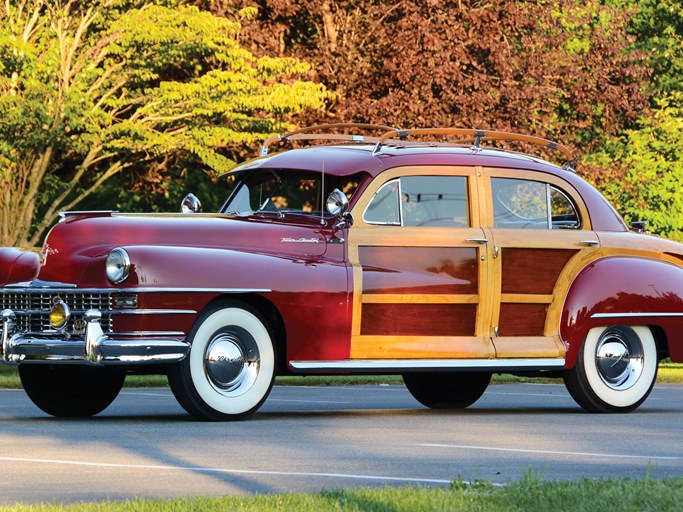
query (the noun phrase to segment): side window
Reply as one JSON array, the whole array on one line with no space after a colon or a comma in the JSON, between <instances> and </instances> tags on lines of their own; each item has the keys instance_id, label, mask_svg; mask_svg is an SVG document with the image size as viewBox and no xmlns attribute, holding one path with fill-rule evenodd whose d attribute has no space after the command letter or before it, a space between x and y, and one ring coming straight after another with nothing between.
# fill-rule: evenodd
<instances>
[{"instance_id":1,"label":"side window","mask_svg":"<svg viewBox=\"0 0 683 512\"><path fill-rule=\"evenodd\" d=\"M386 183L379 189L369 204L363 216L365 222L372 224L412 226L434 226L465 227L469 225L467 198L467 178L462 176L407 176Z\"/></svg>"},{"instance_id":2,"label":"side window","mask_svg":"<svg viewBox=\"0 0 683 512\"><path fill-rule=\"evenodd\" d=\"M494 221L495 228L568 229L580 229L580 220L576 208L567 195L560 190L546 183L527 180L500 178L492 178L491 182L493 199Z\"/></svg>"},{"instance_id":3,"label":"side window","mask_svg":"<svg viewBox=\"0 0 683 512\"><path fill-rule=\"evenodd\" d=\"M402 225L407 226L432 226L465 227L469 225L467 202L467 187L466 177L460 176L413 176L400 178Z\"/></svg>"}]
</instances>

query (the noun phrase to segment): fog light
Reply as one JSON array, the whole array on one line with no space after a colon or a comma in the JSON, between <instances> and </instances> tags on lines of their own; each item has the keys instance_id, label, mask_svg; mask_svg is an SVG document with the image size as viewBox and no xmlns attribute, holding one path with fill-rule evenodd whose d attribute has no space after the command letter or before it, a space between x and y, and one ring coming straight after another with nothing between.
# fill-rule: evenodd
<instances>
[{"instance_id":1,"label":"fog light","mask_svg":"<svg viewBox=\"0 0 683 512\"><path fill-rule=\"evenodd\" d=\"M49 314L49 320L52 327L56 329L60 329L64 327L68 321L71 315L71 313L68 307L64 302L60 300L54 304Z\"/></svg>"}]
</instances>

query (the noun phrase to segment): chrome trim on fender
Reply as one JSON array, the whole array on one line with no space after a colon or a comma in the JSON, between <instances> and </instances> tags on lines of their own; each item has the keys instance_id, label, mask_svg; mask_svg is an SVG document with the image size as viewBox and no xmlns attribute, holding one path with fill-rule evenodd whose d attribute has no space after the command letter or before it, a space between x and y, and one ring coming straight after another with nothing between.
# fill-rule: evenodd
<instances>
[{"instance_id":1,"label":"chrome trim on fender","mask_svg":"<svg viewBox=\"0 0 683 512\"><path fill-rule=\"evenodd\" d=\"M591 316L592 319L615 318L625 318L623 317L632 318L659 317L683 317L683 312L678 313L668 312L660 312L644 313L596 313Z\"/></svg>"},{"instance_id":2,"label":"chrome trim on fender","mask_svg":"<svg viewBox=\"0 0 683 512\"><path fill-rule=\"evenodd\" d=\"M169 314L197 314L196 310L165 309L164 309L110 309L102 312L106 314L117 315L123 314L130 315L146 315Z\"/></svg>"},{"instance_id":3,"label":"chrome trim on fender","mask_svg":"<svg viewBox=\"0 0 683 512\"><path fill-rule=\"evenodd\" d=\"M187 333L180 331L118 331L116 332L105 332L104 334L108 337L112 336L116 338L127 337L146 337L150 336L157 337L165 336L176 337L185 337Z\"/></svg>"},{"instance_id":4,"label":"chrome trim on fender","mask_svg":"<svg viewBox=\"0 0 683 512\"><path fill-rule=\"evenodd\" d=\"M19 289L25 290L29 293L38 293L41 291L48 290L56 292L62 289L64 292L91 293L156 293L160 292L169 293L271 293L273 289L259 288L165 288L158 287L152 288L148 287L134 288L77 288L76 285L72 285L65 283L59 283L59 286L47 286L33 287L22 282L22 286L8 285L0 289L0 293L15 293Z\"/></svg>"},{"instance_id":5,"label":"chrome trim on fender","mask_svg":"<svg viewBox=\"0 0 683 512\"><path fill-rule=\"evenodd\" d=\"M555 370L565 368L565 359L426 359L414 360L389 359L385 360L348 360L326 361L290 361L288 366L303 373L324 371L329 372L356 372L375 371L388 373L392 371L399 372L415 370L488 370L492 371L499 370L515 371L536 370Z\"/></svg>"}]
</instances>

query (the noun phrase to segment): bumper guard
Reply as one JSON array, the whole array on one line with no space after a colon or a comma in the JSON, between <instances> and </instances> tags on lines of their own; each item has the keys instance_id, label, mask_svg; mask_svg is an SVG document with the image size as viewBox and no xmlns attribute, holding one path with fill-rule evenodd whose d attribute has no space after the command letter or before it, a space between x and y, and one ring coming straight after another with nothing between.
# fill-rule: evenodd
<instances>
[{"instance_id":1,"label":"bumper guard","mask_svg":"<svg viewBox=\"0 0 683 512\"><path fill-rule=\"evenodd\" d=\"M66 340L59 336L59 332L36 335L25 333L12 333L16 324L16 315L12 310L6 309L0 312L2 327L0 350L0 362L8 364L31 363L81 363L95 366L108 365L129 365L179 362L188 354L190 345L179 339L155 337L146 337L121 339L105 336L100 323L103 314L98 310L92 309L85 312L84 319L86 324L84 340Z\"/></svg>"}]
</instances>

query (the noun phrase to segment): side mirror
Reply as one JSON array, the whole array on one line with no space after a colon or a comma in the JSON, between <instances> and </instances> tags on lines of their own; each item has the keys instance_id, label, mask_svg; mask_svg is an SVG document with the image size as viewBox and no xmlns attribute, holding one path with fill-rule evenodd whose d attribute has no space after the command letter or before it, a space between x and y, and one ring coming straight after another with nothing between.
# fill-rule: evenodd
<instances>
[{"instance_id":1,"label":"side mirror","mask_svg":"<svg viewBox=\"0 0 683 512\"><path fill-rule=\"evenodd\" d=\"M631 222L631 230L637 233L645 233L647 228L647 222L645 221L633 221L635 222Z\"/></svg>"},{"instance_id":2,"label":"side mirror","mask_svg":"<svg viewBox=\"0 0 683 512\"><path fill-rule=\"evenodd\" d=\"M329 213L335 216L342 215L347 209L349 204L348 199L344 193L338 189L334 189L327 198L326 203L326 208Z\"/></svg>"},{"instance_id":3,"label":"side mirror","mask_svg":"<svg viewBox=\"0 0 683 512\"><path fill-rule=\"evenodd\" d=\"M181 201L181 213L185 214L202 212L202 207L201 203L198 198L191 193L190 193Z\"/></svg>"}]
</instances>

